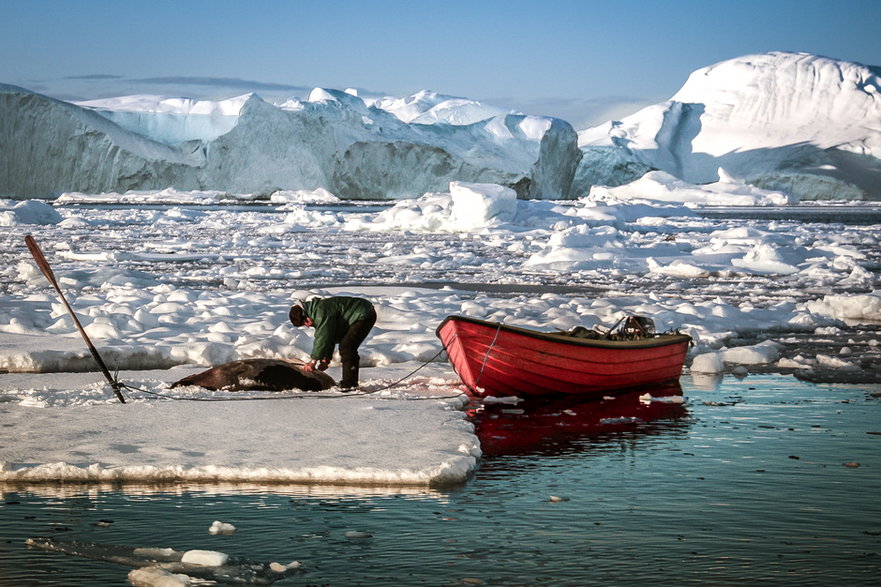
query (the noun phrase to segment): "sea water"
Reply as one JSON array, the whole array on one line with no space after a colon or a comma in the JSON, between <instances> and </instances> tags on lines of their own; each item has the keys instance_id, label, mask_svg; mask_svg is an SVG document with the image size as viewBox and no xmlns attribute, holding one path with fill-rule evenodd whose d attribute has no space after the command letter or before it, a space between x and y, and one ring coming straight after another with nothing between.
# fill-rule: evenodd
<instances>
[{"instance_id":1,"label":"sea water","mask_svg":"<svg viewBox=\"0 0 881 587\"><path fill-rule=\"evenodd\" d=\"M810 385L788 376L762 375L736 379L682 379L681 393L636 393L591 404L495 405L471 409L486 452L474 477L459 487L431 490L394 488L203 486L110 487L81 485L5 487L0 509L0 584L52 586L128 585L129 568L107 562L26 548L25 539L39 536L112 545L219 551L257 561L301 562L302 571L277 585L672 585L695 584L732 585L878 585L881 573L881 386ZM233 535L208 534L214 520L234 525Z\"/></svg>"}]
</instances>

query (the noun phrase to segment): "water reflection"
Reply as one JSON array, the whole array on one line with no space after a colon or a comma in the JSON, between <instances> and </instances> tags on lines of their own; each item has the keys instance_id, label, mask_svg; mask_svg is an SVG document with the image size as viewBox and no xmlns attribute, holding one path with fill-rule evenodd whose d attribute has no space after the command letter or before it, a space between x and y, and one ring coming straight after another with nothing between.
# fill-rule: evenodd
<instances>
[{"instance_id":1,"label":"water reflection","mask_svg":"<svg viewBox=\"0 0 881 587\"><path fill-rule=\"evenodd\" d=\"M716 391L721 388L723 380L723 375L720 373L698 373L694 372L690 375L695 388L702 391Z\"/></svg>"},{"instance_id":2,"label":"water reflection","mask_svg":"<svg viewBox=\"0 0 881 587\"><path fill-rule=\"evenodd\" d=\"M666 385L647 387L598 400L587 400L575 398L542 399L528 400L515 404L495 403L478 403L468 410L469 417L474 424L484 456L533 454L554 455L583 451L590 448L589 440L606 439L612 436L626 434L638 437L649 436L687 426L683 420L687 415L681 386L677 381Z\"/></svg>"}]
</instances>

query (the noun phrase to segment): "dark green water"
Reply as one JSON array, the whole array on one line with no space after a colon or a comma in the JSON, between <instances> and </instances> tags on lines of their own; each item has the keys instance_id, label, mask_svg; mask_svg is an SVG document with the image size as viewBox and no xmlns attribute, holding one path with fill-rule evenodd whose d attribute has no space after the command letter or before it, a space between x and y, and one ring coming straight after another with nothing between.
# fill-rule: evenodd
<instances>
[{"instance_id":1,"label":"dark green water","mask_svg":"<svg viewBox=\"0 0 881 587\"><path fill-rule=\"evenodd\" d=\"M82 486L6 488L0 508L0 584L54 586L128 585L127 566L25 548L25 538L37 536L111 544L215 550L260 561L301 562L305 571L276 585L671 585L698 584L721 585L878 585L881 573L881 388L875 386L819 386L780 376L752 376L742 380L728 378L717 384L682 379L685 404L640 404L635 395L594 407L555 405L529 414L501 405L476 415L487 454L475 476L463 486L443 491L276 487L165 487L120 489ZM238 529L231 537L207 533L214 520L231 523ZM346 537L352 531L370 533L372 537Z\"/></svg>"}]
</instances>

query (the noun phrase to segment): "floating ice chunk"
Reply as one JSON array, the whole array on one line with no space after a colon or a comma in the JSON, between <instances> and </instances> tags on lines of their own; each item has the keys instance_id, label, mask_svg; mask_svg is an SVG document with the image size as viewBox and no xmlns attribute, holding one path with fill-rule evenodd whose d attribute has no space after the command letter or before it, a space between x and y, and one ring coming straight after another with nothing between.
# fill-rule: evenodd
<instances>
[{"instance_id":1,"label":"floating ice chunk","mask_svg":"<svg viewBox=\"0 0 881 587\"><path fill-rule=\"evenodd\" d=\"M821 300L809 301L805 305L808 310L821 315L844 319L867 319L875 321L881 321L881 295L873 293L871 294L849 295L845 294L839 295L827 295Z\"/></svg>"},{"instance_id":2,"label":"floating ice chunk","mask_svg":"<svg viewBox=\"0 0 881 587\"><path fill-rule=\"evenodd\" d=\"M678 395L668 395L664 396L651 396L651 402L671 404L681 404L685 403L685 397Z\"/></svg>"},{"instance_id":3,"label":"floating ice chunk","mask_svg":"<svg viewBox=\"0 0 881 587\"><path fill-rule=\"evenodd\" d=\"M487 396L482 399L483 404L513 404L515 405L522 401L526 401L521 398L514 396L499 397L495 396Z\"/></svg>"},{"instance_id":4,"label":"floating ice chunk","mask_svg":"<svg viewBox=\"0 0 881 587\"><path fill-rule=\"evenodd\" d=\"M660 264L652 258L648 257L647 262L650 273L654 273L679 277L688 277L692 278L701 277L708 277L710 272L698 266L678 260L676 260L665 266Z\"/></svg>"},{"instance_id":5,"label":"floating ice chunk","mask_svg":"<svg viewBox=\"0 0 881 587\"><path fill-rule=\"evenodd\" d=\"M590 188L588 199L603 199L610 202L637 202L642 201L683 203L690 206L705 205L743 206L786 205L791 199L781 192L767 190L737 182L727 175L720 182L698 185L682 180L664 171L650 171L635 181L616 187L607 187L596 184Z\"/></svg>"},{"instance_id":6,"label":"floating ice chunk","mask_svg":"<svg viewBox=\"0 0 881 587\"><path fill-rule=\"evenodd\" d=\"M765 341L756 345L747 346L728 349L722 352L722 360L729 363L746 364L765 364L773 362L779 359L779 345L772 341Z\"/></svg>"},{"instance_id":7,"label":"floating ice chunk","mask_svg":"<svg viewBox=\"0 0 881 587\"><path fill-rule=\"evenodd\" d=\"M129 582L136 587L188 587L192 584L189 576L182 574L176 574L158 567L152 566L133 570L129 572L128 577Z\"/></svg>"},{"instance_id":8,"label":"floating ice chunk","mask_svg":"<svg viewBox=\"0 0 881 587\"><path fill-rule=\"evenodd\" d=\"M653 402L673 404L682 404L685 400L683 396L668 395L666 396L653 396L649 393L640 395L638 399L643 404L647 405Z\"/></svg>"},{"instance_id":9,"label":"floating ice chunk","mask_svg":"<svg viewBox=\"0 0 881 587\"><path fill-rule=\"evenodd\" d=\"M874 280L874 274L861 266L857 265L852 268L850 275L838 283L842 285L860 287L870 287Z\"/></svg>"},{"instance_id":10,"label":"floating ice chunk","mask_svg":"<svg viewBox=\"0 0 881 587\"><path fill-rule=\"evenodd\" d=\"M408 199L398 202L391 208L380 213L370 222L355 218L347 219L346 228L352 230L363 229L376 231L381 230L407 230L433 232L438 231L456 231L460 228L451 220L453 203L449 193L427 193L416 199Z\"/></svg>"},{"instance_id":11,"label":"floating ice chunk","mask_svg":"<svg viewBox=\"0 0 881 587\"><path fill-rule=\"evenodd\" d=\"M857 365L839 358L828 355L818 354L816 357L818 365L825 368L847 370L856 370L860 368Z\"/></svg>"},{"instance_id":12,"label":"floating ice chunk","mask_svg":"<svg viewBox=\"0 0 881 587\"><path fill-rule=\"evenodd\" d=\"M319 188L314 190L278 190L270 195L270 202L275 203L321 204L338 204L341 200L325 188Z\"/></svg>"},{"instance_id":13,"label":"floating ice chunk","mask_svg":"<svg viewBox=\"0 0 881 587\"><path fill-rule=\"evenodd\" d=\"M288 231L295 227L311 227L326 226L331 227L340 223L336 214L332 212L325 212L317 210L307 210L304 204L286 204L278 209L289 212L284 216L282 223L269 227L277 234L283 233Z\"/></svg>"},{"instance_id":14,"label":"floating ice chunk","mask_svg":"<svg viewBox=\"0 0 881 587\"><path fill-rule=\"evenodd\" d=\"M804 255L791 248L777 247L770 243L760 243L746 253L743 258L731 260L732 265L746 269L756 273L779 274L791 274L799 271L798 265L805 261Z\"/></svg>"},{"instance_id":15,"label":"floating ice chunk","mask_svg":"<svg viewBox=\"0 0 881 587\"><path fill-rule=\"evenodd\" d=\"M612 262L628 255L622 235L616 228L610 226L602 227L594 227L584 224L553 233L548 240L547 246L524 261L524 267L564 270L574 270L596 265L596 261L605 262Z\"/></svg>"},{"instance_id":16,"label":"floating ice chunk","mask_svg":"<svg viewBox=\"0 0 881 587\"><path fill-rule=\"evenodd\" d=\"M621 233L613 227L593 228L587 225L579 225L551 235L548 241L548 245L553 248L595 248L612 247L616 242L621 240Z\"/></svg>"},{"instance_id":17,"label":"floating ice chunk","mask_svg":"<svg viewBox=\"0 0 881 587\"><path fill-rule=\"evenodd\" d=\"M457 224L464 229L482 227L494 222L511 222L517 210L517 198L516 193L513 189L495 184L470 183L462 182L451 182L449 186L452 203L452 212Z\"/></svg>"},{"instance_id":18,"label":"floating ice chunk","mask_svg":"<svg viewBox=\"0 0 881 587\"><path fill-rule=\"evenodd\" d=\"M74 203L91 204L117 204L121 203L134 204L159 204L200 205L217 203L223 200L235 199L250 200L253 196L246 194L230 194L225 191L215 190L188 190L182 191L171 188L160 190L130 190L123 193L109 191L96 194L76 192L64 192L55 200L55 204L70 204ZM196 211L171 210L167 212L168 218L193 217L199 215Z\"/></svg>"},{"instance_id":19,"label":"floating ice chunk","mask_svg":"<svg viewBox=\"0 0 881 587\"><path fill-rule=\"evenodd\" d=\"M62 220L61 215L51 206L45 203L34 200L28 200L20 202L10 206L10 201L4 200L0 200L0 226L15 226L20 224L51 225L59 224Z\"/></svg>"},{"instance_id":20,"label":"floating ice chunk","mask_svg":"<svg viewBox=\"0 0 881 587\"><path fill-rule=\"evenodd\" d=\"M781 358L776 364L777 368L810 369L812 365L801 361L797 360L797 358L790 359L786 358Z\"/></svg>"},{"instance_id":21,"label":"floating ice chunk","mask_svg":"<svg viewBox=\"0 0 881 587\"><path fill-rule=\"evenodd\" d=\"M692 373L720 373L724 372L724 363L720 352L710 352L695 356L692 362L690 369Z\"/></svg>"},{"instance_id":22,"label":"floating ice chunk","mask_svg":"<svg viewBox=\"0 0 881 587\"><path fill-rule=\"evenodd\" d=\"M221 552L204 550L189 550L184 553L180 562L201 566L221 566L225 564L229 558L227 554Z\"/></svg>"},{"instance_id":23,"label":"floating ice chunk","mask_svg":"<svg viewBox=\"0 0 881 587\"><path fill-rule=\"evenodd\" d=\"M821 336L834 336L838 335L841 331L840 327L834 326L825 326L814 329L814 334Z\"/></svg>"},{"instance_id":24,"label":"floating ice chunk","mask_svg":"<svg viewBox=\"0 0 881 587\"><path fill-rule=\"evenodd\" d=\"M236 530L235 526L231 524L218 521L214 521L209 529L209 533L214 535L218 534L229 535L234 534Z\"/></svg>"}]
</instances>

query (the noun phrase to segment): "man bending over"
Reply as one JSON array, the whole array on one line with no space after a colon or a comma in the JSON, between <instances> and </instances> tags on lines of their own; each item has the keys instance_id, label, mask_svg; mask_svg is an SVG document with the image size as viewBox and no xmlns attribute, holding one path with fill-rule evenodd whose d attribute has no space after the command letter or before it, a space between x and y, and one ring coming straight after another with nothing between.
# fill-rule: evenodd
<instances>
[{"instance_id":1,"label":"man bending over","mask_svg":"<svg viewBox=\"0 0 881 587\"><path fill-rule=\"evenodd\" d=\"M338 345L342 364L342 376L338 386L343 389L351 389L358 386L360 357L357 349L365 339L376 322L377 316L375 309L367 299L353 297L335 296L324 298L314 298L293 306L288 314L291 322L295 327L310 326L315 328L314 342L309 362L304 365L304 370L308 372L316 368L323 371L327 369L332 358L335 345Z\"/></svg>"}]
</instances>

